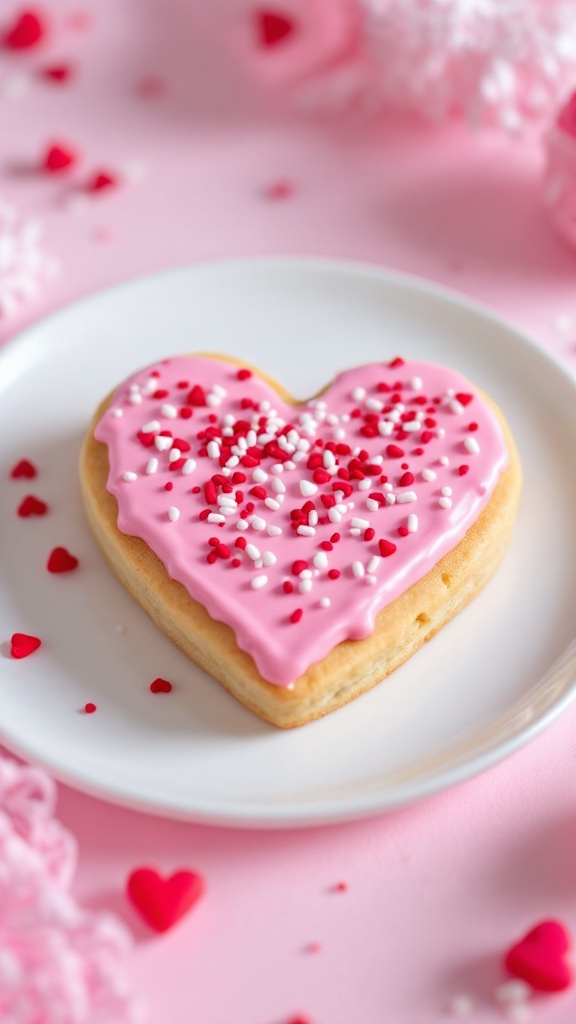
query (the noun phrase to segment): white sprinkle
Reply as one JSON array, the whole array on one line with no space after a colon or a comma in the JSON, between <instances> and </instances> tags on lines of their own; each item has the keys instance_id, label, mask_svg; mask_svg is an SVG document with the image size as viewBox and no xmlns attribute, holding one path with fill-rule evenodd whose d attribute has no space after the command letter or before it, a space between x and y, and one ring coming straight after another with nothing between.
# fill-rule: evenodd
<instances>
[{"instance_id":1,"label":"white sprinkle","mask_svg":"<svg viewBox=\"0 0 576 1024\"><path fill-rule=\"evenodd\" d=\"M220 455L220 446L215 440L211 440L207 446L207 450L208 456L212 459L218 459Z\"/></svg>"},{"instance_id":2,"label":"white sprinkle","mask_svg":"<svg viewBox=\"0 0 576 1024\"><path fill-rule=\"evenodd\" d=\"M300 593L305 593L310 592L313 586L313 581L310 579L300 579L297 586Z\"/></svg>"},{"instance_id":3,"label":"white sprinkle","mask_svg":"<svg viewBox=\"0 0 576 1024\"><path fill-rule=\"evenodd\" d=\"M122 475L123 480L127 482L134 482L137 478L137 474L132 471L125 471Z\"/></svg>"},{"instance_id":4,"label":"white sprinkle","mask_svg":"<svg viewBox=\"0 0 576 1024\"><path fill-rule=\"evenodd\" d=\"M187 458L181 470L182 474L186 475L190 475L196 468L196 461L192 458Z\"/></svg>"},{"instance_id":5,"label":"white sprinkle","mask_svg":"<svg viewBox=\"0 0 576 1024\"><path fill-rule=\"evenodd\" d=\"M421 377L415 376L409 381L409 385L413 390L417 391L422 389L423 385L423 381Z\"/></svg>"},{"instance_id":6,"label":"white sprinkle","mask_svg":"<svg viewBox=\"0 0 576 1024\"><path fill-rule=\"evenodd\" d=\"M273 491L278 494L284 494L286 490L284 483L278 478L274 478L271 482L271 486Z\"/></svg>"},{"instance_id":7,"label":"white sprinkle","mask_svg":"<svg viewBox=\"0 0 576 1024\"><path fill-rule=\"evenodd\" d=\"M523 1003L531 998L533 991L530 985L520 979L512 979L501 984L495 989L494 996L495 1000L500 1003L506 1005Z\"/></svg>"},{"instance_id":8,"label":"white sprinkle","mask_svg":"<svg viewBox=\"0 0 576 1024\"><path fill-rule=\"evenodd\" d=\"M268 475L266 471L259 467L253 469L252 478L256 483L265 483L268 479Z\"/></svg>"},{"instance_id":9,"label":"white sprinkle","mask_svg":"<svg viewBox=\"0 0 576 1024\"><path fill-rule=\"evenodd\" d=\"M382 465L382 464L384 460L382 455L377 455L372 457L371 456L370 463L373 464L378 465Z\"/></svg>"},{"instance_id":10,"label":"white sprinkle","mask_svg":"<svg viewBox=\"0 0 576 1024\"><path fill-rule=\"evenodd\" d=\"M345 430L341 427L340 427L335 430L334 431L334 438L337 440L343 440L346 436L346 434Z\"/></svg>"},{"instance_id":11,"label":"white sprinkle","mask_svg":"<svg viewBox=\"0 0 576 1024\"><path fill-rule=\"evenodd\" d=\"M261 575L254 577L251 581L251 587L254 589L259 589L266 585L268 581L268 577L265 575Z\"/></svg>"},{"instance_id":12,"label":"white sprinkle","mask_svg":"<svg viewBox=\"0 0 576 1024\"><path fill-rule=\"evenodd\" d=\"M349 532L350 536L353 537L357 537L361 536L362 531L359 529L355 528L351 528Z\"/></svg>"},{"instance_id":13,"label":"white sprinkle","mask_svg":"<svg viewBox=\"0 0 576 1024\"><path fill-rule=\"evenodd\" d=\"M214 384L211 390L215 394L219 397L223 398L227 396L227 390L222 386L218 384Z\"/></svg>"},{"instance_id":14,"label":"white sprinkle","mask_svg":"<svg viewBox=\"0 0 576 1024\"><path fill-rule=\"evenodd\" d=\"M409 503L413 502L417 500L417 495L415 491L408 491L402 492L396 495L396 499L398 503Z\"/></svg>"},{"instance_id":15,"label":"white sprinkle","mask_svg":"<svg viewBox=\"0 0 576 1024\"><path fill-rule=\"evenodd\" d=\"M383 490L386 492L391 492L393 489L392 483L387 482L383 484Z\"/></svg>"},{"instance_id":16,"label":"white sprinkle","mask_svg":"<svg viewBox=\"0 0 576 1024\"><path fill-rule=\"evenodd\" d=\"M170 521L175 522L179 519L180 515L180 511L177 507L171 506L168 510L168 517ZM210 520L210 517L207 518Z\"/></svg>"},{"instance_id":17,"label":"white sprinkle","mask_svg":"<svg viewBox=\"0 0 576 1024\"><path fill-rule=\"evenodd\" d=\"M375 585L377 582L377 577L371 574L367 574L365 577L365 582L370 585Z\"/></svg>"},{"instance_id":18,"label":"white sprinkle","mask_svg":"<svg viewBox=\"0 0 576 1024\"><path fill-rule=\"evenodd\" d=\"M242 531L247 530L248 528L248 523L243 519L239 519L236 524L236 528Z\"/></svg>"},{"instance_id":19,"label":"white sprinkle","mask_svg":"<svg viewBox=\"0 0 576 1024\"><path fill-rule=\"evenodd\" d=\"M328 560L326 552L320 551L315 554L313 558L313 562L314 566L318 569L326 569L328 566Z\"/></svg>"},{"instance_id":20,"label":"white sprinkle","mask_svg":"<svg viewBox=\"0 0 576 1024\"><path fill-rule=\"evenodd\" d=\"M160 429L160 424L157 420L153 420L146 423L142 428L142 432L147 433L157 433Z\"/></svg>"},{"instance_id":21,"label":"white sprinkle","mask_svg":"<svg viewBox=\"0 0 576 1024\"><path fill-rule=\"evenodd\" d=\"M368 563L367 568L367 572L370 574L374 574L378 568L382 560L379 556L372 556Z\"/></svg>"},{"instance_id":22,"label":"white sprinkle","mask_svg":"<svg viewBox=\"0 0 576 1024\"><path fill-rule=\"evenodd\" d=\"M471 454L478 454L480 451L480 447L478 443L474 437L469 436L464 439L464 446L467 452Z\"/></svg>"},{"instance_id":23,"label":"white sprinkle","mask_svg":"<svg viewBox=\"0 0 576 1024\"><path fill-rule=\"evenodd\" d=\"M449 466L450 462L447 456L442 456L438 459L438 463L443 466Z\"/></svg>"},{"instance_id":24,"label":"white sprinkle","mask_svg":"<svg viewBox=\"0 0 576 1024\"><path fill-rule=\"evenodd\" d=\"M263 568L264 563L262 558L257 559L259 560L254 561L253 566L255 569L259 569Z\"/></svg>"},{"instance_id":25,"label":"white sprinkle","mask_svg":"<svg viewBox=\"0 0 576 1024\"><path fill-rule=\"evenodd\" d=\"M448 406L451 412L455 414L460 415L464 412L464 407L458 400L454 398L449 401Z\"/></svg>"},{"instance_id":26,"label":"white sprinkle","mask_svg":"<svg viewBox=\"0 0 576 1024\"><path fill-rule=\"evenodd\" d=\"M319 606L322 608L326 608L330 607L330 598L326 597L322 597L319 602Z\"/></svg>"},{"instance_id":27,"label":"white sprinkle","mask_svg":"<svg viewBox=\"0 0 576 1024\"><path fill-rule=\"evenodd\" d=\"M300 525L297 530L297 533L302 536L310 536L308 537L314 536L316 532L313 527L304 525Z\"/></svg>"},{"instance_id":28,"label":"white sprinkle","mask_svg":"<svg viewBox=\"0 0 576 1024\"><path fill-rule=\"evenodd\" d=\"M207 522L212 523L216 523L225 522L225 515L218 513L210 513L207 518Z\"/></svg>"},{"instance_id":29,"label":"white sprinkle","mask_svg":"<svg viewBox=\"0 0 576 1024\"><path fill-rule=\"evenodd\" d=\"M181 457L181 453L180 449L176 448L172 448L169 453L169 463L172 463L176 461Z\"/></svg>"},{"instance_id":30,"label":"white sprinkle","mask_svg":"<svg viewBox=\"0 0 576 1024\"><path fill-rule=\"evenodd\" d=\"M360 402L365 398L366 394L366 390L362 387L358 386L353 389L352 394L352 399L356 402Z\"/></svg>"},{"instance_id":31,"label":"white sprinkle","mask_svg":"<svg viewBox=\"0 0 576 1024\"><path fill-rule=\"evenodd\" d=\"M141 404L143 400L141 393L135 392L129 395L128 400L131 404Z\"/></svg>"},{"instance_id":32,"label":"white sprinkle","mask_svg":"<svg viewBox=\"0 0 576 1024\"><path fill-rule=\"evenodd\" d=\"M392 420L392 413L390 413L390 419L388 420L380 421L378 424L378 431L381 436L388 436L392 435L394 428L394 424Z\"/></svg>"},{"instance_id":33,"label":"white sprinkle","mask_svg":"<svg viewBox=\"0 0 576 1024\"><path fill-rule=\"evenodd\" d=\"M315 510L311 510L308 515L308 524L311 526L317 526L319 519L318 512Z\"/></svg>"},{"instance_id":34,"label":"white sprinkle","mask_svg":"<svg viewBox=\"0 0 576 1024\"><path fill-rule=\"evenodd\" d=\"M364 478L358 482L358 490L366 490L370 488L373 484L371 478Z\"/></svg>"},{"instance_id":35,"label":"white sprinkle","mask_svg":"<svg viewBox=\"0 0 576 1024\"><path fill-rule=\"evenodd\" d=\"M404 431L409 432L414 432L420 430L422 426L421 422L417 420L411 420L413 421L408 421L403 424Z\"/></svg>"},{"instance_id":36,"label":"white sprinkle","mask_svg":"<svg viewBox=\"0 0 576 1024\"><path fill-rule=\"evenodd\" d=\"M340 502L336 502L338 503L334 506L337 511L342 515L344 515L347 511L348 510L348 506Z\"/></svg>"},{"instance_id":37,"label":"white sprinkle","mask_svg":"<svg viewBox=\"0 0 576 1024\"><path fill-rule=\"evenodd\" d=\"M250 559L254 561L258 560L261 556L259 549L255 545L248 543L245 549L247 555Z\"/></svg>"},{"instance_id":38,"label":"white sprinkle","mask_svg":"<svg viewBox=\"0 0 576 1024\"><path fill-rule=\"evenodd\" d=\"M393 493L387 492L385 496L387 504L390 505L394 505L396 502L396 497Z\"/></svg>"},{"instance_id":39,"label":"white sprinkle","mask_svg":"<svg viewBox=\"0 0 576 1024\"><path fill-rule=\"evenodd\" d=\"M284 467L282 463L274 463L271 468L271 472L278 475L284 472Z\"/></svg>"},{"instance_id":40,"label":"white sprinkle","mask_svg":"<svg viewBox=\"0 0 576 1024\"><path fill-rule=\"evenodd\" d=\"M311 570L309 569L304 569L298 574L300 579L312 579L313 574Z\"/></svg>"},{"instance_id":41,"label":"white sprinkle","mask_svg":"<svg viewBox=\"0 0 576 1024\"><path fill-rule=\"evenodd\" d=\"M380 503L376 499L368 498L366 501L366 506L369 511L375 512L380 508Z\"/></svg>"},{"instance_id":42,"label":"white sprinkle","mask_svg":"<svg viewBox=\"0 0 576 1024\"><path fill-rule=\"evenodd\" d=\"M355 577L358 578L364 577L365 573L364 567L360 561L356 561L352 563L352 572Z\"/></svg>"},{"instance_id":43,"label":"white sprinkle","mask_svg":"<svg viewBox=\"0 0 576 1024\"><path fill-rule=\"evenodd\" d=\"M115 417L119 418L123 416L123 410L122 410L118 408L114 408L110 410L111 415Z\"/></svg>"},{"instance_id":44,"label":"white sprinkle","mask_svg":"<svg viewBox=\"0 0 576 1024\"><path fill-rule=\"evenodd\" d=\"M162 415L168 418L176 418L177 414L177 408L171 404L165 404L161 406L161 411Z\"/></svg>"},{"instance_id":45,"label":"white sprinkle","mask_svg":"<svg viewBox=\"0 0 576 1024\"><path fill-rule=\"evenodd\" d=\"M370 526L369 520L363 519L364 518L353 517L350 524L352 528L362 530L366 529Z\"/></svg>"},{"instance_id":46,"label":"white sprinkle","mask_svg":"<svg viewBox=\"0 0 576 1024\"><path fill-rule=\"evenodd\" d=\"M270 497L267 497L264 503L268 508L274 511L278 511L280 508L279 502Z\"/></svg>"},{"instance_id":47,"label":"white sprinkle","mask_svg":"<svg viewBox=\"0 0 576 1024\"><path fill-rule=\"evenodd\" d=\"M437 477L436 472L430 469L424 469L421 473L422 479L428 482L434 481Z\"/></svg>"},{"instance_id":48,"label":"white sprinkle","mask_svg":"<svg viewBox=\"0 0 576 1024\"><path fill-rule=\"evenodd\" d=\"M377 412L381 412L384 407L384 403L379 400L375 398L369 398L365 401L365 405L369 410Z\"/></svg>"},{"instance_id":49,"label":"white sprinkle","mask_svg":"<svg viewBox=\"0 0 576 1024\"><path fill-rule=\"evenodd\" d=\"M212 393L206 394L206 402L207 406L212 407L218 407L221 403L221 399L217 396Z\"/></svg>"},{"instance_id":50,"label":"white sprinkle","mask_svg":"<svg viewBox=\"0 0 576 1024\"><path fill-rule=\"evenodd\" d=\"M229 468L235 468L239 463L239 457L236 455L232 455L227 461L225 465Z\"/></svg>"},{"instance_id":51,"label":"white sprinkle","mask_svg":"<svg viewBox=\"0 0 576 1024\"><path fill-rule=\"evenodd\" d=\"M336 465L336 460L334 454L329 450L324 450L322 457L323 461L323 465L325 469L330 469Z\"/></svg>"},{"instance_id":52,"label":"white sprinkle","mask_svg":"<svg viewBox=\"0 0 576 1024\"><path fill-rule=\"evenodd\" d=\"M282 528L275 525L269 525L267 528L267 533L271 536L278 536L282 534Z\"/></svg>"},{"instance_id":53,"label":"white sprinkle","mask_svg":"<svg viewBox=\"0 0 576 1024\"><path fill-rule=\"evenodd\" d=\"M329 518L332 523L339 523L343 516L339 513L335 507L331 507L333 508L328 509L328 514L327 512Z\"/></svg>"},{"instance_id":54,"label":"white sprinkle","mask_svg":"<svg viewBox=\"0 0 576 1024\"><path fill-rule=\"evenodd\" d=\"M445 509L450 509L452 506L452 502L451 498L446 496L441 496L438 501L439 506Z\"/></svg>"},{"instance_id":55,"label":"white sprinkle","mask_svg":"<svg viewBox=\"0 0 576 1024\"><path fill-rule=\"evenodd\" d=\"M146 474L151 475L157 472L158 466L158 459L154 457L149 459L146 468Z\"/></svg>"},{"instance_id":56,"label":"white sprinkle","mask_svg":"<svg viewBox=\"0 0 576 1024\"><path fill-rule=\"evenodd\" d=\"M158 451L164 451L172 447L173 441L173 437L167 437L163 435L157 435L154 440L154 444Z\"/></svg>"},{"instance_id":57,"label":"white sprinkle","mask_svg":"<svg viewBox=\"0 0 576 1024\"><path fill-rule=\"evenodd\" d=\"M277 563L277 558L275 554L270 551L265 551L263 554L262 559L264 566L268 567L273 565Z\"/></svg>"},{"instance_id":58,"label":"white sprinkle","mask_svg":"<svg viewBox=\"0 0 576 1024\"><path fill-rule=\"evenodd\" d=\"M305 480L301 480L299 485L301 493L304 497L312 496L317 493L318 489L317 485L311 481Z\"/></svg>"},{"instance_id":59,"label":"white sprinkle","mask_svg":"<svg viewBox=\"0 0 576 1024\"><path fill-rule=\"evenodd\" d=\"M251 526L257 531L261 531L266 529L266 520L261 517L257 515L253 515L248 520Z\"/></svg>"},{"instance_id":60,"label":"white sprinkle","mask_svg":"<svg viewBox=\"0 0 576 1024\"><path fill-rule=\"evenodd\" d=\"M472 1012L474 1005L472 999L466 995L456 995L448 1002L447 1010L450 1015L456 1017L462 1017L469 1016Z\"/></svg>"},{"instance_id":61,"label":"white sprinkle","mask_svg":"<svg viewBox=\"0 0 576 1024\"><path fill-rule=\"evenodd\" d=\"M409 514L407 521L407 528L410 533L415 533L418 529L418 518L416 514Z\"/></svg>"},{"instance_id":62,"label":"white sprinkle","mask_svg":"<svg viewBox=\"0 0 576 1024\"><path fill-rule=\"evenodd\" d=\"M443 486L441 490L441 494L444 496L452 496L453 491L451 487L449 486Z\"/></svg>"},{"instance_id":63,"label":"white sprinkle","mask_svg":"<svg viewBox=\"0 0 576 1024\"><path fill-rule=\"evenodd\" d=\"M290 464L290 468L293 468L294 463L300 462L306 458L306 453L302 451L297 451L292 455L292 460ZM288 466L288 462L286 465Z\"/></svg>"},{"instance_id":64,"label":"white sprinkle","mask_svg":"<svg viewBox=\"0 0 576 1024\"><path fill-rule=\"evenodd\" d=\"M227 506L233 508L238 508L237 503L235 499L229 494L222 494L217 496L217 501L218 505L223 506Z\"/></svg>"}]
</instances>

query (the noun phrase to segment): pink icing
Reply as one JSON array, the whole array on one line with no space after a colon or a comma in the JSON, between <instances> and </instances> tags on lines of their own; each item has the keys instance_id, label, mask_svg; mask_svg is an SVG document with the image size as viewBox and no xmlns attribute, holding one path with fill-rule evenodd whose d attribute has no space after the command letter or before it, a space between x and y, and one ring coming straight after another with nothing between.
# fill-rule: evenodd
<instances>
[{"instance_id":1,"label":"pink icing","mask_svg":"<svg viewBox=\"0 0 576 1024\"><path fill-rule=\"evenodd\" d=\"M341 373L321 397L296 407L285 405L267 383L221 359L186 356L163 361L134 375L120 387L96 429L96 438L108 445L110 470L107 488L119 502L118 529L143 539L162 561L170 576L206 607L211 617L232 627L240 647L252 656L261 675L272 683L288 686L342 640L364 638L373 630L375 614L423 576L458 543L486 505L509 456L495 414L461 375L449 369L419 362L368 365ZM381 558L380 540L396 545L394 553ZM290 524L300 509L298 532Z\"/></svg>"}]
</instances>

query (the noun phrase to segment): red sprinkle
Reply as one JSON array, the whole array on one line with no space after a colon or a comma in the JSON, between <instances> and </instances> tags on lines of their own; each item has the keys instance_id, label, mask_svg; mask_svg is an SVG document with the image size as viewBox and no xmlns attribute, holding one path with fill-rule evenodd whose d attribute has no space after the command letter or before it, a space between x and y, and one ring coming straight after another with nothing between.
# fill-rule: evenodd
<instances>
[{"instance_id":1,"label":"red sprinkle","mask_svg":"<svg viewBox=\"0 0 576 1024\"><path fill-rule=\"evenodd\" d=\"M86 190L93 193L106 190L114 187L119 184L119 180L113 173L106 171L98 171L86 182Z\"/></svg>"},{"instance_id":2,"label":"red sprinkle","mask_svg":"<svg viewBox=\"0 0 576 1024\"><path fill-rule=\"evenodd\" d=\"M478 424L475 422L471 422L468 426L468 430L472 432L474 432L478 430Z\"/></svg>"},{"instance_id":3,"label":"red sprinkle","mask_svg":"<svg viewBox=\"0 0 576 1024\"><path fill-rule=\"evenodd\" d=\"M400 526L398 529L398 535L402 537L406 537L409 533L408 529L404 526Z\"/></svg>"},{"instance_id":4,"label":"red sprinkle","mask_svg":"<svg viewBox=\"0 0 576 1024\"><path fill-rule=\"evenodd\" d=\"M414 483L414 475L410 472L405 472L401 477L399 481L399 486L408 486Z\"/></svg>"},{"instance_id":5,"label":"red sprinkle","mask_svg":"<svg viewBox=\"0 0 576 1024\"><path fill-rule=\"evenodd\" d=\"M383 557L388 557L397 551L397 546L392 542L386 539L380 539L378 542L380 553Z\"/></svg>"},{"instance_id":6,"label":"red sprinkle","mask_svg":"<svg viewBox=\"0 0 576 1024\"><path fill-rule=\"evenodd\" d=\"M298 608L290 615L290 622L295 624L301 620L303 616L303 608Z\"/></svg>"},{"instance_id":7,"label":"red sprinkle","mask_svg":"<svg viewBox=\"0 0 576 1024\"><path fill-rule=\"evenodd\" d=\"M51 173L57 173L72 167L78 162L78 155L71 147L64 143L57 143L50 146L45 153L41 165L42 169Z\"/></svg>"},{"instance_id":8,"label":"red sprinkle","mask_svg":"<svg viewBox=\"0 0 576 1024\"><path fill-rule=\"evenodd\" d=\"M151 683L149 688L152 693L168 693L172 691L172 684L168 681L158 677Z\"/></svg>"},{"instance_id":9,"label":"red sprinkle","mask_svg":"<svg viewBox=\"0 0 576 1024\"><path fill-rule=\"evenodd\" d=\"M21 633L14 633L11 638L11 643L10 652L12 657L16 659L26 658L41 646L41 640L34 636Z\"/></svg>"},{"instance_id":10,"label":"red sprinkle","mask_svg":"<svg viewBox=\"0 0 576 1024\"><path fill-rule=\"evenodd\" d=\"M204 390L201 386L195 385L191 390L187 398L188 404L197 407L201 407L206 406L206 398Z\"/></svg>"},{"instance_id":11,"label":"red sprinkle","mask_svg":"<svg viewBox=\"0 0 576 1024\"><path fill-rule=\"evenodd\" d=\"M295 191L293 183L286 179L278 179L278 180L271 182L267 187L265 191L267 198L274 200L280 200L289 198L293 195Z\"/></svg>"},{"instance_id":12,"label":"red sprinkle","mask_svg":"<svg viewBox=\"0 0 576 1024\"><path fill-rule=\"evenodd\" d=\"M309 562L302 560L296 560L292 565L292 573L297 576L301 574L305 570L309 569Z\"/></svg>"},{"instance_id":13,"label":"red sprinkle","mask_svg":"<svg viewBox=\"0 0 576 1024\"><path fill-rule=\"evenodd\" d=\"M60 65L51 65L40 69L40 76L50 81L60 84L68 82L73 75L73 69L71 65L67 64L62 64Z\"/></svg>"},{"instance_id":14,"label":"red sprinkle","mask_svg":"<svg viewBox=\"0 0 576 1024\"><path fill-rule=\"evenodd\" d=\"M473 399L473 394L465 393L457 393L455 396L456 400L463 406L466 407Z\"/></svg>"},{"instance_id":15,"label":"red sprinkle","mask_svg":"<svg viewBox=\"0 0 576 1024\"><path fill-rule=\"evenodd\" d=\"M252 373L248 368L242 368L237 371L237 379L241 381L248 379L252 377Z\"/></svg>"},{"instance_id":16,"label":"red sprinkle","mask_svg":"<svg viewBox=\"0 0 576 1024\"><path fill-rule=\"evenodd\" d=\"M79 563L77 558L68 552L66 548L62 547L55 547L48 558L47 568L50 573L63 573L75 570Z\"/></svg>"},{"instance_id":17,"label":"red sprinkle","mask_svg":"<svg viewBox=\"0 0 576 1024\"><path fill-rule=\"evenodd\" d=\"M459 466L458 470L459 476L463 476L467 474L469 470L469 466L465 464Z\"/></svg>"},{"instance_id":18,"label":"red sprinkle","mask_svg":"<svg viewBox=\"0 0 576 1024\"><path fill-rule=\"evenodd\" d=\"M97 709L97 705L91 702L87 702L84 707L84 711L86 714L90 714L94 713Z\"/></svg>"},{"instance_id":19,"label":"red sprinkle","mask_svg":"<svg viewBox=\"0 0 576 1024\"><path fill-rule=\"evenodd\" d=\"M393 444L389 444L386 448L386 453L389 458L403 458L405 453L403 449Z\"/></svg>"},{"instance_id":20,"label":"red sprinkle","mask_svg":"<svg viewBox=\"0 0 576 1024\"><path fill-rule=\"evenodd\" d=\"M233 558L230 563L233 568L237 568L241 566L241 560L237 558Z\"/></svg>"},{"instance_id":21,"label":"red sprinkle","mask_svg":"<svg viewBox=\"0 0 576 1024\"><path fill-rule=\"evenodd\" d=\"M46 33L46 26L39 12L28 8L20 13L4 35L2 41L6 49L17 50L28 49L37 46L43 39Z\"/></svg>"},{"instance_id":22,"label":"red sprinkle","mask_svg":"<svg viewBox=\"0 0 576 1024\"><path fill-rule=\"evenodd\" d=\"M283 583L283 591L286 593L291 593L294 591L294 587L293 583L289 580L285 580Z\"/></svg>"},{"instance_id":23,"label":"red sprinkle","mask_svg":"<svg viewBox=\"0 0 576 1024\"><path fill-rule=\"evenodd\" d=\"M13 467L10 473L11 478L15 479L23 477L30 479L37 477L37 470L34 464L26 459L22 459Z\"/></svg>"},{"instance_id":24,"label":"red sprinkle","mask_svg":"<svg viewBox=\"0 0 576 1024\"><path fill-rule=\"evenodd\" d=\"M363 537L364 541L370 542L375 536L375 532L373 528L370 527L365 530Z\"/></svg>"},{"instance_id":25,"label":"red sprinkle","mask_svg":"<svg viewBox=\"0 0 576 1024\"><path fill-rule=\"evenodd\" d=\"M257 33L259 44L265 48L270 48L276 46L294 32L295 28L294 22L290 19L277 11L260 10L255 13Z\"/></svg>"},{"instance_id":26,"label":"red sprinkle","mask_svg":"<svg viewBox=\"0 0 576 1024\"><path fill-rule=\"evenodd\" d=\"M32 515L41 516L45 515L48 510L48 505L43 501L30 494L24 498L17 510L18 517L28 517Z\"/></svg>"},{"instance_id":27,"label":"red sprinkle","mask_svg":"<svg viewBox=\"0 0 576 1024\"><path fill-rule=\"evenodd\" d=\"M388 365L392 368L397 368L404 365L405 361L400 357L397 357L390 361Z\"/></svg>"},{"instance_id":28,"label":"red sprinkle","mask_svg":"<svg viewBox=\"0 0 576 1024\"><path fill-rule=\"evenodd\" d=\"M340 571L336 569L330 569L328 573L329 578L335 580L339 578L340 576Z\"/></svg>"}]
</instances>

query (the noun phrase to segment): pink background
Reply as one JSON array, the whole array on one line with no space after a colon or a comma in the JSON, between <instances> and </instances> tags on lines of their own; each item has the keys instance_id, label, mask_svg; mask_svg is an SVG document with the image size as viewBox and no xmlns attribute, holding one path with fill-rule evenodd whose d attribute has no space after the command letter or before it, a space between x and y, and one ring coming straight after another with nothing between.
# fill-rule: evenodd
<instances>
[{"instance_id":1,"label":"pink background","mask_svg":"<svg viewBox=\"0 0 576 1024\"><path fill-rule=\"evenodd\" d=\"M42 51L0 57L0 194L43 224L45 249L60 261L61 273L17 319L0 326L0 339L7 341L27 323L85 294L140 274L198 260L262 254L309 254L365 260L418 274L482 301L535 337L575 371L576 367L576 255L555 238L540 204L542 148L536 132L515 140L491 133L472 136L462 126L429 127L391 117L314 117L292 110L287 98L267 84L272 77L253 48L245 0L93 0L81 9L92 16L82 24L72 0L53 0L43 6L52 15L53 34ZM115 909L136 933L137 947L130 967L133 984L147 1002L153 1024L287 1024L298 1011L314 1024L430 1024L445 1019L449 999L464 992L476 1002L471 1019L479 1024L505 1019L492 1000L501 953L521 933L542 918L559 915L576 931L576 824L574 775L576 711L574 707L527 748L481 777L405 811L352 825L291 832L240 832L175 823L119 809L60 787L59 816L80 840L80 864L75 894L88 905ZM147 930L124 899L127 872L145 862L169 872L187 866L205 874L207 895L182 924L161 939ZM79 147L84 159L71 174L52 177L34 171L44 148L56 138ZM532 1018L551 1024L571 1024L576 1016L576 996L571 993L535 1001ZM143 172L141 178L99 195L83 197L81 182L100 169ZM40 65L72 60L76 78L62 86L44 82L34 73ZM142 98L137 84L148 75L159 75L166 85L162 96ZM274 201L265 192L278 178L294 182L293 197ZM9 96L23 74L24 96ZM8 18L17 5L7 0L0 13ZM333 890L342 879L348 890Z\"/></svg>"}]
</instances>

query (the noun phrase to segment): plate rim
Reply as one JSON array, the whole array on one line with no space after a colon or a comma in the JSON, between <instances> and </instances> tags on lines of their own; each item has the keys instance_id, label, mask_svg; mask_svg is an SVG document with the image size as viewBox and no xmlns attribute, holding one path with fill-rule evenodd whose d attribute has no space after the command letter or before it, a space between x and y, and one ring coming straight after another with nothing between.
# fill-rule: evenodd
<instances>
[{"instance_id":1,"label":"plate rim","mask_svg":"<svg viewBox=\"0 0 576 1024\"><path fill-rule=\"evenodd\" d=\"M466 781L512 755L556 720L576 697L576 673L561 695L532 720L519 727L507 740L498 742L495 748L473 756L468 762L435 772L426 779L344 799L324 798L320 804L283 803L278 806L267 804L256 809L249 803L194 800L194 808L170 797L160 804L155 796L148 800L133 793L131 780L124 780L119 789L114 786L111 779L101 786L88 777L83 769L72 774L55 764L50 756L38 756L26 743L7 737L0 722L0 741L13 753L45 768L59 781L88 795L128 809L177 820L184 820L200 824L245 829L287 829L330 825L367 818L399 809ZM560 358L542 346L538 340L484 304L446 286L372 262L323 257L274 255L258 257L216 259L180 265L128 279L83 296L28 325L5 343L0 350L0 370L5 359L17 357L18 353L39 331L51 330L63 319L85 313L91 304L98 305L113 296L141 288L147 282L206 273L265 270L273 267L280 272L286 267L304 272L321 272L372 279L375 284L396 287L438 300L466 314L472 314L509 333L521 347L528 347L533 357L541 359L576 392L576 375ZM539 688L564 667L564 672L576 665L576 639L575 635L537 683Z\"/></svg>"}]
</instances>

